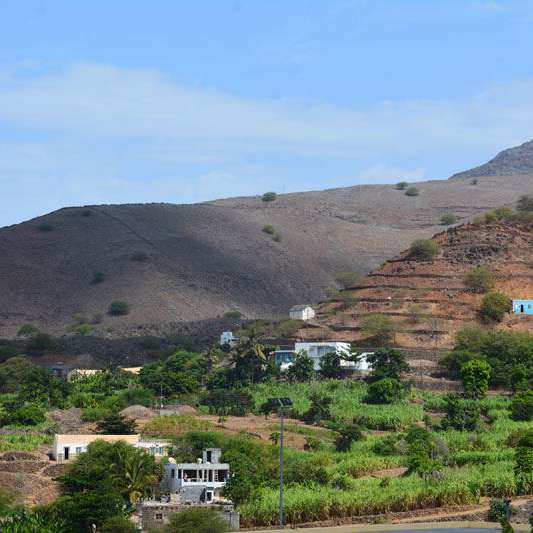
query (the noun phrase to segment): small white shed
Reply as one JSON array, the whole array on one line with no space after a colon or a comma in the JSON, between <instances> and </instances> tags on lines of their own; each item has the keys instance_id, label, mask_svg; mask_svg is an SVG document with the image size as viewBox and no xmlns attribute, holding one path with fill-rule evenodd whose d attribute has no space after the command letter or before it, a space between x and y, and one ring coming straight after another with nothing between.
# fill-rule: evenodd
<instances>
[{"instance_id":1,"label":"small white shed","mask_svg":"<svg viewBox=\"0 0 533 533\"><path fill-rule=\"evenodd\" d=\"M289 314L290 318L296 320L307 320L311 319L315 317L315 311L310 305L306 304L296 305L291 308Z\"/></svg>"}]
</instances>

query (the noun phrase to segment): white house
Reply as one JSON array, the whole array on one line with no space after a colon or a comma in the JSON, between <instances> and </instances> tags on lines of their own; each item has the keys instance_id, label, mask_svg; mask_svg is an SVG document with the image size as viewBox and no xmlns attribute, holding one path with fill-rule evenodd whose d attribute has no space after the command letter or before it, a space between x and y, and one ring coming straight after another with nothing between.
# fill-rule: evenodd
<instances>
[{"instance_id":1,"label":"white house","mask_svg":"<svg viewBox=\"0 0 533 533\"><path fill-rule=\"evenodd\" d=\"M142 440L140 434L126 435L68 434L55 434L51 454L54 459L59 463L70 461L80 454L86 452L89 444L97 440L102 440L108 442L114 442L123 441L135 447L144 449L156 457L165 455L169 445L168 441L160 440Z\"/></svg>"},{"instance_id":2,"label":"white house","mask_svg":"<svg viewBox=\"0 0 533 533\"><path fill-rule=\"evenodd\" d=\"M238 342L238 338L233 335L233 332L229 331L225 331L221 333L220 338L220 345L223 345L227 344L231 347L232 347Z\"/></svg>"},{"instance_id":3,"label":"white house","mask_svg":"<svg viewBox=\"0 0 533 533\"><path fill-rule=\"evenodd\" d=\"M195 463L176 463L174 459L170 458L168 463L164 464L164 475L162 483L163 490L168 490L173 498L183 502L194 503L211 503L220 499L222 490L229 478L229 464L220 462L221 448L208 448L202 451L202 458Z\"/></svg>"},{"instance_id":4,"label":"white house","mask_svg":"<svg viewBox=\"0 0 533 533\"><path fill-rule=\"evenodd\" d=\"M303 321L309 320L315 317L315 312L311 306L306 304L296 305L291 308L289 312L290 318L296 320L305 320Z\"/></svg>"}]
</instances>

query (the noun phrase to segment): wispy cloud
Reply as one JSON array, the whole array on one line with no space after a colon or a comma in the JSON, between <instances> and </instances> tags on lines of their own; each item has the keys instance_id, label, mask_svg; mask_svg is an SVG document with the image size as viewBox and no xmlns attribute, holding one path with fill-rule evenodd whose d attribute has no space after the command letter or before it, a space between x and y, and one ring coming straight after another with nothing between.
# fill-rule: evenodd
<instances>
[{"instance_id":1,"label":"wispy cloud","mask_svg":"<svg viewBox=\"0 0 533 533\"><path fill-rule=\"evenodd\" d=\"M96 201L192 201L233 194L261 192L267 178L279 188L290 181L289 191L330 184L335 175L355 175L359 181L394 181L401 176L418 179L434 175L428 160L472 152L492 154L498 150L533 137L533 80L492 85L462 100L420 100L380 102L360 109L307 100L242 98L213 89L181 85L153 71L118 68L110 65L79 64L65 70L40 74L0 74L0 181L4 194L0 224L60 205ZM27 189L29 183L36 193L50 191L50 183L58 189L32 210L14 216L13 199Z\"/></svg>"}]
</instances>

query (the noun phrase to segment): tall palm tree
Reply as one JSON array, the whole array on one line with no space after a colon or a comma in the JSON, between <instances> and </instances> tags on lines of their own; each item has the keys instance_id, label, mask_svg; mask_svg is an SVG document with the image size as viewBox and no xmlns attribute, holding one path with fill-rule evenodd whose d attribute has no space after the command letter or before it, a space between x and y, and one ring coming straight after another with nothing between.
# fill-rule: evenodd
<instances>
[{"instance_id":1,"label":"tall palm tree","mask_svg":"<svg viewBox=\"0 0 533 533\"><path fill-rule=\"evenodd\" d=\"M124 484L124 491L127 495L133 506L147 490L153 488L157 481L157 476L155 473L153 458L143 450L137 449L126 449L118 451L117 471L115 475L121 477Z\"/></svg>"}]
</instances>

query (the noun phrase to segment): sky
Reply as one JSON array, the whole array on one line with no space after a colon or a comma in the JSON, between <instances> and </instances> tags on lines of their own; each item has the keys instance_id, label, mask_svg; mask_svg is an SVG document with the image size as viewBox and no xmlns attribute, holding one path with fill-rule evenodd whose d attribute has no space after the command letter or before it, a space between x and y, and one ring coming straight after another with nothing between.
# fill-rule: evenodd
<instances>
[{"instance_id":1,"label":"sky","mask_svg":"<svg viewBox=\"0 0 533 533\"><path fill-rule=\"evenodd\" d=\"M191 203L224 197L260 194L271 189L280 193L364 184L441 179L489 160L500 150L533 139L533 0L449 0L445 2L422 0L188 0L0 0L0 226L14 224L65 206L141 202Z\"/></svg>"}]
</instances>

